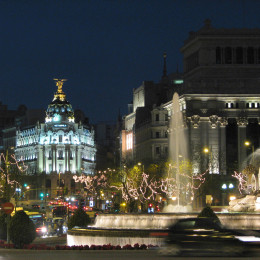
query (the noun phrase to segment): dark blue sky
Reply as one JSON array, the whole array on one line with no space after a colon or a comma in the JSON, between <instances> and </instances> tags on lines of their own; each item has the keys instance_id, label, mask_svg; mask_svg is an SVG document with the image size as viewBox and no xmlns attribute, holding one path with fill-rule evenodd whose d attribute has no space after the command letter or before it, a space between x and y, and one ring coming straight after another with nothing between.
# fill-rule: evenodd
<instances>
[{"instance_id":1,"label":"dark blue sky","mask_svg":"<svg viewBox=\"0 0 260 260\"><path fill-rule=\"evenodd\" d=\"M12 109L16 109L19 104L24 104L29 108L46 108L51 101L56 88L53 78L64 78L68 79L63 89L74 109L81 108L92 122L116 120L120 108L124 115L128 104L132 99L132 89L140 86L143 80L149 80L160 81L163 63L162 54L167 51L168 72L175 72L177 63L182 70L182 57L179 51L184 41L188 36L189 31L195 31L202 27L204 19L211 18L213 27L246 27L251 28L260 27L260 0L254 0L86 0L0 0L0 86L1 90L0 101Z\"/></svg>"}]
</instances>

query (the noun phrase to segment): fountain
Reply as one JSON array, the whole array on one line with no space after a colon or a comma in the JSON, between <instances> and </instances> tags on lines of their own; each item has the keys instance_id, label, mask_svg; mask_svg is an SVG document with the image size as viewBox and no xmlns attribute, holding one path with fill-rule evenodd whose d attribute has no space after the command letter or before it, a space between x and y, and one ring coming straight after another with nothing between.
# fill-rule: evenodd
<instances>
[{"instance_id":1,"label":"fountain","mask_svg":"<svg viewBox=\"0 0 260 260\"><path fill-rule=\"evenodd\" d=\"M187 160L188 156L187 140L185 136L185 131L184 124L183 115L180 109L179 95L176 93L174 93L172 101L171 117L169 134L169 156L170 160L175 164L176 174L175 172L176 187L176 191L172 191L173 193L175 192L176 201L177 205L169 204L163 208L163 212L191 212L191 206L183 205L184 201L181 201L180 190L181 192L180 179L180 171L179 173L180 165L180 160L183 161ZM169 176L172 177L174 176Z\"/></svg>"},{"instance_id":2,"label":"fountain","mask_svg":"<svg viewBox=\"0 0 260 260\"><path fill-rule=\"evenodd\" d=\"M177 171L176 178L176 185L177 189L171 192L175 192L177 205L168 204L165 208L164 213L150 214L102 214L98 215L94 225L86 228L75 228L68 231L67 242L68 246L79 245L87 245L91 246L92 244L99 245L107 244L123 246L127 244L133 245L136 243L143 244L162 245L164 239L159 236L150 237L150 233L157 233L166 229L170 225L174 223L181 218L196 217L199 212L191 212L191 208L182 204L186 201L181 198L181 182L179 176L179 164L184 160L188 158L187 144L184 131L182 113L179 104L179 97L176 92L173 97L171 122L170 127L170 141L169 150L171 159L175 162ZM245 229L260 230L260 214L253 212L247 213L239 212L233 213L216 213L222 224L229 228L236 229ZM259 178L250 178L259 190ZM257 200L260 209L260 194ZM260 149L257 153L260 160ZM259 170L260 163L257 168Z\"/></svg>"},{"instance_id":3,"label":"fountain","mask_svg":"<svg viewBox=\"0 0 260 260\"><path fill-rule=\"evenodd\" d=\"M230 202L228 210L231 212L260 212L260 191L259 189L260 175L259 171L260 167L260 149L257 149L255 152L253 148L253 152L248 157L245 161L245 165L247 165L241 173L235 173L235 177L239 180L239 189L241 194L241 198L236 199Z\"/></svg>"}]
</instances>

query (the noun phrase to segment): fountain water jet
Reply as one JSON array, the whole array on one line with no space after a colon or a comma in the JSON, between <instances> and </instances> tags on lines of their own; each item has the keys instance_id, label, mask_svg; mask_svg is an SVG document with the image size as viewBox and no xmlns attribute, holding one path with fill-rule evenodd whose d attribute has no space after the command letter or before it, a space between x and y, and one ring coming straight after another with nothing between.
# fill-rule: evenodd
<instances>
[{"instance_id":1,"label":"fountain water jet","mask_svg":"<svg viewBox=\"0 0 260 260\"><path fill-rule=\"evenodd\" d=\"M180 160L187 160L188 157L187 140L185 136L185 132L183 116L181 109L180 111L180 106L179 97L178 93L174 93L172 101L171 118L170 122L169 149L169 156L170 160L176 164L176 195L177 205L173 205L169 204L163 210L163 212L187 212L191 211L191 207L187 206L181 205L180 196L180 174L179 170L180 166Z\"/></svg>"}]
</instances>

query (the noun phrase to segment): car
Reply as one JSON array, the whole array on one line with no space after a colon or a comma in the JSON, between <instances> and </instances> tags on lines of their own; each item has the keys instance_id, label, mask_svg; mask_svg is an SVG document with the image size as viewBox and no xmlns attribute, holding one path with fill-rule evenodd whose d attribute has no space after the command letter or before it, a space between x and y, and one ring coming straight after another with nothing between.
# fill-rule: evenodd
<instances>
[{"instance_id":1,"label":"car","mask_svg":"<svg viewBox=\"0 0 260 260\"><path fill-rule=\"evenodd\" d=\"M47 234L47 229L46 224L42 221L38 220L35 224L36 232L36 236L40 237L42 236L46 236Z\"/></svg>"},{"instance_id":2,"label":"car","mask_svg":"<svg viewBox=\"0 0 260 260\"><path fill-rule=\"evenodd\" d=\"M182 219L178 220L175 224L171 225L166 232L165 237L164 245L158 250L159 254L164 255L178 255L182 254L203 255L241 255L247 252L247 247L245 243L236 237L236 233L229 229L224 228L219 221L217 221L211 218L202 218L190 218Z\"/></svg>"}]
</instances>

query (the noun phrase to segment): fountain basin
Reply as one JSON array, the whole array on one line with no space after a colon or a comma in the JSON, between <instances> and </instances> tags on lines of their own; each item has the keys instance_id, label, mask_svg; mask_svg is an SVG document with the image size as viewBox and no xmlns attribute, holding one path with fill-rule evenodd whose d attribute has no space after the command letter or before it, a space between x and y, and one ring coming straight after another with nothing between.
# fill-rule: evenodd
<instances>
[{"instance_id":1,"label":"fountain basin","mask_svg":"<svg viewBox=\"0 0 260 260\"><path fill-rule=\"evenodd\" d=\"M132 246L137 243L140 245L142 244L151 245L155 245L162 246L164 238L160 236L159 233L167 229L168 226L175 223L178 219L192 217L196 217L199 213L160 213L158 214L104 214L98 215L95 223L92 227L82 228L75 228L68 231L67 238L67 245L71 246L76 245L99 245L110 244L114 246L118 245L123 246L130 243ZM218 213L217 215L223 225L230 229L247 230L260 230L260 213ZM157 233L158 235L150 236L151 233Z\"/></svg>"},{"instance_id":2,"label":"fountain basin","mask_svg":"<svg viewBox=\"0 0 260 260\"><path fill-rule=\"evenodd\" d=\"M110 244L115 246L119 245L122 246L130 244L132 246L137 243L140 245L144 244L147 245L156 245L161 246L163 242L163 238L159 236L155 236L151 237L150 234L158 232L158 230L143 229L103 229L90 227L88 228L83 228L73 229L68 232L67 237L67 245L71 246L74 245L101 245Z\"/></svg>"}]
</instances>

